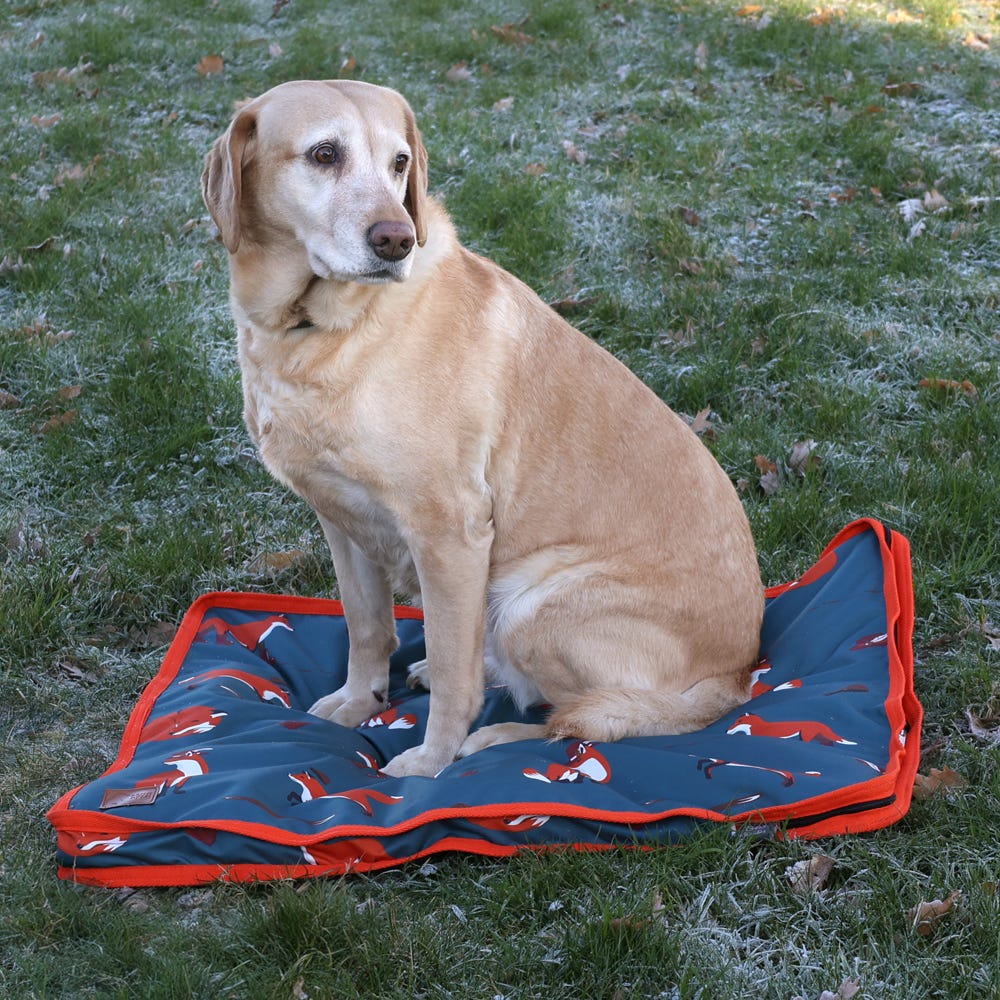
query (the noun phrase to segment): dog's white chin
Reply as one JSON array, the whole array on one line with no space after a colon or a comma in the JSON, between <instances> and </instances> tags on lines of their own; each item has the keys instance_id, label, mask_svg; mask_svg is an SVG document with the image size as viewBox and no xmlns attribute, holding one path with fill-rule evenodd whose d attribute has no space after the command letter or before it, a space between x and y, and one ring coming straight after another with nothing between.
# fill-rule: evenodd
<instances>
[{"instance_id":1,"label":"dog's white chin","mask_svg":"<svg viewBox=\"0 0 1000 1000\"><path fill-rule=\"evenodd\" d=\"M382 285L394 282L403 282L409 277L412 261L411 256L397 262L387 262L376 259L360 266L345 266L343 262L331 262L322 255L312 250L308 250L308 262L313 273L321 279L347 283L354 283L368 285Z\"/></svg>"}]
</instances>

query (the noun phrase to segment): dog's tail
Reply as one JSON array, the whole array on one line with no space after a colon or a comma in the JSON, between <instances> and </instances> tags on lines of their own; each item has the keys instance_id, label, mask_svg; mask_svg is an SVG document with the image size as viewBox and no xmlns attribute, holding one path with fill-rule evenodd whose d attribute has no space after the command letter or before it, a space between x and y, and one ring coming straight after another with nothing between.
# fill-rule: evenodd
<instances>
[{"instance_id":1,"label":"dog's tail","mask_svg":"<svg viewBox=\"0 0 1000 1000\"><path fill-rule=\"evenodd\" d=\"M549 739L572 738L594 742L613 741L628 737L683 734L701 729L750 699L751 669L733 675L708 677L681 692L652 689L617 688L593 688L555 707L546 722L546 734Z\"/></svg>"}]
</instances>

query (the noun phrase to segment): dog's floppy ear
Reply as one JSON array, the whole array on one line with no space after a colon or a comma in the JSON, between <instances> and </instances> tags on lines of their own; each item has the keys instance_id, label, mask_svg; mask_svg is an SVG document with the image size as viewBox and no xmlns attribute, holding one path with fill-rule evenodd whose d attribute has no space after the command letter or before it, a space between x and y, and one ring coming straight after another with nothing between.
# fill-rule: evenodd
<instances>
[{"instance_id":1,"label":"dog's floppy ear","mask_svg":"<svg viewBox=\"0 0 1000 1000\"><path fill-rule=\"evenodd\" d=\"M203 200L219 230L227 250L235 254L241 240L240 206L242 191L242 174L246 148L256 126L256 109L251 105L243 109L237 114L224 134L216 140L206 157L201 182Z\"/></svg>"},{"instance_id":2,"label":"dog's floppy ear","mask_svg":"<svg viewBox=\"0 0 1000 1000\"><path fill-rule=\"evenodd\" d=\"M426 220L427 178L427 152L416 124L412 110L407 105L406 112L406 138L411 150L412 158L407 183L407 190L404 199L404 206L408 212L414 225L418 245L423 247L427 238Z\"/></svg>"}]
</instances>

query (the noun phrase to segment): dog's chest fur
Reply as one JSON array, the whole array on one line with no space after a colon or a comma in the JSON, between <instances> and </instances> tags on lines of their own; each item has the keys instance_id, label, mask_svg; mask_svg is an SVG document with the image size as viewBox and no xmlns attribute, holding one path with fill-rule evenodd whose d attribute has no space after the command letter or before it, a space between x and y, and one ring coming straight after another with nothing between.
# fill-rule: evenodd
<instances>
[{"instance_id":1,"label":"dog's chest fur","mask_svg":"<svg viewBox=\"0 0 1000 1000\"><path fill-rule=\"evenodd\" d=\"M387 570L397 593L419 594L412 558L396 519L380 495L377 461L381 435L377 418L359 395L358 387L350 380L339 381L328 373L336 368L325 362L332 345L324 342L322 333L292 331L276 334L241 326L239 343L244 399L244 416L248 430L269 472L308 502L319 515L340 529L372 559Z\"/></svg>"}]
</instances>

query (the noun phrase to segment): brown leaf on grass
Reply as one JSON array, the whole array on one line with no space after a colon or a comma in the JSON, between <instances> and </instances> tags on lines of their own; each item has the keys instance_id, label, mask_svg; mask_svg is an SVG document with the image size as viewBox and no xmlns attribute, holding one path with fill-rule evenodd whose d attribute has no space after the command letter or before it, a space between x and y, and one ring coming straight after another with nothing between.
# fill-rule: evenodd
<instances>
[{"instance_id":1,"label":"brown leaf on grass","mask_svg":"<svg viewBox=\"0 0 1000 1000\"><path fill-rule=\"evenodd\" d=\"M4 390L0 390L0 409L15 409L21 406L21 402L19 398Z\"/></svg>"},{"instance_id":2,"label":"brown leaf on grass","mask_svg":"<svg viewBox=\"0 0 1000 1000\"><path fill-rule=\"evenodd\" d=\"M470 82L473 78L473 73L469 66L468 62L464 60L450 67L445 73L446 79L452 82Z\"/></svg>"},{"instance_id":3,"label":"brown leaf on grass","mask_svg":"<svg viewBox=\"0 0 1000 1000\"><path fill-rule=\"evenodd\" d=\"M98 680L98 675L91 670L87 669L85 662L72 655L67 655L56 661L55 668L72 682L83 684L92 684Z\"/></svg>"},{"instance_id":4,"label":"brown leaf on grass","mask_svg":"<svg viewBox=\"0 0 1000 1000\"><path fill-rule=\"evenodd\" d=\"M358 63L356 57L349 54L341 62L338 72L339 77L343 78L348 76L353 73L357 69Z\"/></svg>"},{"instance_id":5,"label":"brown leaf on grass","mask_svg":"<svg viewBox=\"0 0 1000 1000\"><path fill-rule=\"evenodd\" d=\"M753 459L760 474L760 486L766 496L773 496L780 487L780 477L777 464L764 456L760 454Z\"/></svg>"},{"instance_id":6,"label":"brown leaf on grass","mask_svg":"<svg viewBox=\"0 0 1000 1000\"><path fill-rule=\"evenodd\" d=\"M82 391L82 387L78 385L64 386L57 392L56 397L59 400L67 401L79 397Z\"/></svg>"},{"instance_id":7,"label":"brown leaf on grass","mask_svg":"<svg viewBox=\"0 0 1000 1000\"><path fill-rule=\"evenodd\" d=\"M307 555L302 549L293 549L284 551L260 553L251 560L247 566L248 571L255 575L277 575L297 566L306 560Z\"/></svg>"},{"instance_id":8,"label":"brown leaf on grass","mask_svg":"<svg viewBox=\"0 0 1000 1000\"><path fill-rule=\"evenodd\" d=\"M961 395L971 400L978 400L978 391L975 385L969 380L960 380L937 378L925 378L920 380L919 386L939 393Z\"/></svg>"},{"instance_id":9,"label":"brown leaf on grass","mask_svg":"<svg viewBox=\"0 0 1000 1000\"><path fill-rule=\"evenodd\" d=\"M568 158L573 162L581 165L586 163L587 159L587 155L586 151L582 150L569 140L563 140L562 147Z\"/></svg>"},{"instance_id":10,"label":"brown leaf on grass","mask_svg":"<svg viewBox=\"0 0 1000 1000\"><path fill-rule=\"evenodd\" d=\"M845 979L838 990L834 992L827 990L822 991L817 1000L852 1000L860 990L860 980L852 979ZM792 998L792 1000L806 1000L800 995Z\"/></svg>"},{"instance_id":11,"label":"brown leaf on grass","mask_svg":"<svg viewBox=\"0 0 1000 1000\"><path fill-rule=\"evenodd\" d=\"M696 342L696 327L693 317L687 316L683 329L676 329L665 332L661 334L659 340L662 345L678 348L690 346Z\"/></svg>"},{"instance_id":12,"label":"brown leaf on grass","mask_svg":"<svg viewBox=\"0 0 1000 1000\"><path fill-rule=\"evenodd\" d=\"M157 647L169 644L177 634L178 626L171 622L153 622L144 627L134 627L130 629L128 634L134 648L148 648Z\"/></svg>"},{"instance_id":13,"label":"brown leaf on grass","mask_svg":"<svg viewBox=\"0 0 1000 1000\"><path fill-rule=\"evenodd\" d=\"M682 206L677 206L674 210L674 214L679 218L687 225L691 227L698 227L701 223L701 217L692 209Z\"/></svg>"},{"instance_id":14,"label":"brown leaf on grass","mask_svg":"<svg viewBox=\"0 0 1000 1000\"><path fill-rule=\"evenodd\" d=\"M786 874L790 880L792 892L803 895L821 890L824 886L834 866L834 858L821 854L817 854L798 862L786 869Z\"/></svg>"},{"instance_id":15,"label":"brown leaf on grass","mask_svg":"<svg viewBox=\"0 0 1000 1000\"><path fill-rule=\"evenodd\" d=\"M925 192L923 198L923 203L925 210L929 213L934 214L942 212L951 206L949 202L936 188L932 188Z\"/></svg>"},{"instance_id":16,"label":"brown leaf on grass","mask_svg":"<svg viewBox=\"0 0 1000 1000\"><path fill-rule=\"evenodd\" d=\"M61 121L62 115L59 111L47 116L33 115L30 120L31 124L39 128L46 129L50 128L57 124Z\"/></svg>"},{"instance_id":17,"label":"brown leaf on grass","mask_svg":"<svg viewBox=\"0 0 1000 1000\"><path fill-rule=\"evenodd\" d=\"M919 800L926 800L939 795L946 795L951 792L962 791L968 787L968 780L949 767L942 769L931 768L927 775L919 773L915 776L913 790L913 797Z\"/></svg>"},{"instance_id":18,"label":"brown leaf on grass","mask_svg":"<svg viewBox=\"0 0 1000 1000\"><path fill-rule=\"evenodd\" d=\"M894 83L887 83L881 88L882 92L890 96L910 96L918 91L922 87L919 83L911 81L906 82Z\"/></svg>"},{"instance_id":19,"label":"brown leaf on grass","mask_svg":"<svg viewBox=\"0 0 1000 1000\"><path fill-rule=\"evenodd\" d=\"M70 330L53 331L46 319L42 318L31 324L24 326L15 334L19 339L41 343L48 347L64 342L74 335Z\"/></svg>"},{"instance_id":20,"label":"brown leaf on grass","mask_svg":"<svg viewBox=\"0 0 1000 1000\"><path fill-rule=\"evenodd\" d=\"M1000 746L1000 720L994 715L984 717L973 711L971 707L967 707L964 713L968 722L971 734L977 738L985 741L994 746Z\"/></svg>"},{"instance_id":21,"label":"brown leaf on grass","mask_svg":"<svg viewBox=\"0 0 1000 1000\"><path fill-rule=\"evenodd\" d=\"M698 412L692 420L690 426L694 433L710 440L714 440L716 436L716 430L710 418L711 412L711 406L704 408Z\"/></svg>"},{"instance_id":22,"label":"brown leaf on grass","mask_svg":"<svg viewBox=\"0 0 1000 1000\"><path fill-rule=\"evenodd\" d=\"M989 50L991 40L990 36L970 31L963 40L963 45L974 50L983 51Z\"/></svg>"},{"instance_id":23,"label":"brown leaf on grass","mask_svg":"<svg viewBox=\"0 0 1000 1000\"><path fill-rule=\"evenodd\" d=\"M515 99L512 95L498 100L492 106L494 111L502 112L510 110L513 106L515 102Z\"/></svg>"},{"instance_id":24,"label":"brown leaf on grass","mask_svg":"<svg viewBox=\"0 0 1000 1000\"><path fill-rule=\"evenodd\" d=\"M530 18L524 18L520 22L501 25L490 25L490 31L506 43L520 45L533 43L534 37L520 30L520 29Z\"/></svg>"},{"instance_id":25,"label":"brown leaf on grass","mask_svg":"<svg viewBox=\"0 0 1000 1000\"><path fill-rule=\"evenodd\" d=\"M197 71L201 76L206 77L222 73L224 69L224 60L222 56L216 53L203 56L197 64Z\"/></svg>"},{"instance_id":26,"label":"brown leaf on grass","mask_svg":"<svg viewBox=\"0 0 1000 1000\"><path fill-rule=\"evenodd\" d=\"M44 421L33 426L33 433L38 434L50 434L66 426L77 418L77 411L72 409L51 417Z\"/></svg>"},{"instance_id":27,"label":"brown leaf on grass","mask_svg":"<svg viewBox=\"0 0 1000 1000\"><path fill-rule=\"evenodd\" d=\"M545 164L538 162L534 162L525 165L524 172L530 176L538 177L544 175L547 171Z\"/></svg>"},{"instance_id":28,"label":"brown leaf on grass","mask_svg":"<svg viewBox=\"0 0 1000 1000\"><path fill-rule=\"evenodd\" d=\"M839 989L835 992L824 990L819 996L818 1000L852 1000L860 990L860 980L850 979L844 980Z\"/></svg>"},{"instance_id":29,"label":"brown leaf on grass","mask_svg":"<svg viewBox=\"0 0 1000 1000\"><path fill-rule=\"evenodd\" d=\"M819 8L806 17L807 22L814 26L823 26L828 24L835 19L844 17L844 11L838 8Z\"/></svg>"},{"instance_id":30,"label":"brown leaf on grass","mask_svg":"<svg viewBox=\"0 0 1000 1000\"><path fill-rule=\"evenodd\" d=\"M79 64L71 69L64 67L46 71L37 71L32 73L32 81L35 85L45 87L58 83L63 84L76 83L80 78L94 69L94 64L89 62Z\"/></svg>"},{"instance_id":31,"label":"brown leaf on grass","mask_svg":"<svg viewBox=\"0 0 1000 1000\"><path fill-rule=\"evenodd\" d=\"M910 930L922 937L926 937L932 934L945 917L949 915L961 898L962 893L957 890L949 894L945 900L937 899L928 902L922 901L907 912L907 920Z\"/></svg>"},{"instance_id":32,"label":"brown leaf on grass","mask_svg":"<svg viewBox=\"0 0 1000 1000\"><path fill-rule=\"evenodd\" d=\"M592 306L598 301L596 297L592 296L576 297L570 296L564 298L552 301L548 303L553 310L561 314L568 314Z\"/></svg>"},{"instance_id":33,"label":"brown leaf on grass","mask_svg":"<svg viewBox=\"0 0 1000 1000\"><path fill-rule=\"evenodd\" d=\"M88 179L93 173L96 166L101 161L102 157L99 153L86 166L79 164L71 164L62 166L57 172L53 184L57 187L63 187L68 183L77 183Z\"/></svg>"},{"instance_id":34,"label":"brown leaf on grass","mask_svg":"<svg viewBox=\"0 0 1000 1000\"><path fill-rule=\"evenodd\" d=\"M793 444L788 461L789 469L798 476L804 477L811 471L818 467L821 461L819 456L814 453L818 443L810 439Z\"/></svg>"},{"instance_id":35,"label":"brown leaf on grass","mask_svg":"<svg viewBox=\"0 0 1000 1000\"><path fill-rule=\"evenodd\" d=\"M738 9L734 14L738 17L753 17L762 13L764 9L763 6L756 4L746 4Z\"/></svg>"}]
</instances>

